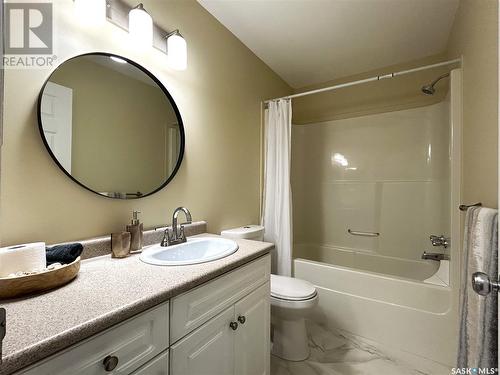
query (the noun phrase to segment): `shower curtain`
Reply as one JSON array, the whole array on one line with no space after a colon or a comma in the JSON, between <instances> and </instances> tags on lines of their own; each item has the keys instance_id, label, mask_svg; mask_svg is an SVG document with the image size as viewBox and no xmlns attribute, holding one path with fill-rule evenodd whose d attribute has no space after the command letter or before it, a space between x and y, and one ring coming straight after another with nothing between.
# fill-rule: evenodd
<instances>
[{"instance_id":1,"label":"shower curtain","mask_svg":"<svg viewBox=\"0 0 500 375\"><path fill-rule=\"evenodd\" d=\"M281 100L271 101L265 116L265 160L264 191L262 223L265 229L264 239L275 244L276 252L273 261L273 271L280 275L291 276L292 226L290 170L291 162L291 123L292 115L291 100Z\"/></svg>"}]
</instances>

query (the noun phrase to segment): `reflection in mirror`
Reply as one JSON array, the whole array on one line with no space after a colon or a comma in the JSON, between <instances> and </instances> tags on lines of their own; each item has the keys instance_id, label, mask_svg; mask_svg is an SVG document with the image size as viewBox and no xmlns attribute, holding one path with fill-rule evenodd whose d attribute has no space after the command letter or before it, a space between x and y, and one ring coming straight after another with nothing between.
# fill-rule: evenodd
<instances>
[{"instance_id":1,"label":"reflection in mirror","mask_svg":"<svg viewBox=\"0 0 500 375\"><path fill-rule=\"evenodd\" d=\"M40 95L39 106L40 131L45 144L60 167L74 180L88 189L99 194L115 198L135 198L151 194L168 183L177 170L182 159L184 140L182 121L175 104L163 85L144 69L132 62L117 56L101 54L89 54L76 57L65 62L50 76Z\"/></svg>"}]
</instances>

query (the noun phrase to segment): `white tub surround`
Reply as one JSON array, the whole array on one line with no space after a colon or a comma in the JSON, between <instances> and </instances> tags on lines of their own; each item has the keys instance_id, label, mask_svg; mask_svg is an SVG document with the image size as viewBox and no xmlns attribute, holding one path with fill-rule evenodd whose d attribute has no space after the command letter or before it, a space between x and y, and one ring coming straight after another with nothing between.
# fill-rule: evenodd
<instances>
[{"instance_id":1,"label":"white tub surround","mask_svg":"<svg viewBox=\"0 0 500 375\"><path fill-rule=\"evenodd\" d=\"M346 251L418 261L424 251L430 252L443 250L432 248L429 238L430 234L450 236L450 104L448 100L434 105L398 111L305 125L293 126L292 167L292 181L294 224L294 244L316 244Z\"/></svg>"}]
</instances>

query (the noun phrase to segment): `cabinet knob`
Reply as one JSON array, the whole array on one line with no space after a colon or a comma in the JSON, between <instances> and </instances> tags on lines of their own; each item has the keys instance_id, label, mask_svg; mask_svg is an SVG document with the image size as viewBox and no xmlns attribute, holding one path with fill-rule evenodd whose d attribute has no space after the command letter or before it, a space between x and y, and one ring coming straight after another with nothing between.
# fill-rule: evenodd
<instances>
[{"instance_id":1,"label":"cabinet knob","mask_svg":"<svg viewBox=\"0 0 500 375\"><path fill-rule=\"evenodd\" d=\"M237 320L242 324L244 324L246 321L246 317L244 316L238 316Z\"/></svg>"},{"instance_id":2,"label":"cabinet knob","mask_svg":"<svg viewBox=\"0 0 500 375\"><path fill-rule=\"evenodd\" d=\"M109 355L103 360L104 369L108 372L110 372L114 370L118 364L119 360L118 357Z\"/></svg>"},{"instance_id":3,"label":"cabinet knob","mask_svg":"<svg viewBox=\"0 0 500 375\"><path fill-rule=\"evenodd\" d=\"M237 330L238 326L238 323L236 322L230 322L230 324L229 325L232 330Z\"/></svg>"}]
</instances>

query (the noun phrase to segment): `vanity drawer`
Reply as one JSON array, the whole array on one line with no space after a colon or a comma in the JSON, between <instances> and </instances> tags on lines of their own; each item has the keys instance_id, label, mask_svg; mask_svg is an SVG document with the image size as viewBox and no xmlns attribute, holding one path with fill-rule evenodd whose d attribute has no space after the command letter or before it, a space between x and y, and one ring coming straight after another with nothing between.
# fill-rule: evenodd
<instances>
[{"instance_id":1,"label":"vanity drawer","mask_svg":"<svg viewBox=\"0 0 500 375\"><path fill-rule=\"evenodd\" d=\"M171 299L170 343L174 343L181 338L233 304L240 299L269 280L270 276L270 255L266 255L239 268L206 283L198 287Z\"/></svg>"},{"instance_id":2,"label":"vanity drawer","mask_svg":"<svg viewBox=\"0 0 500 375\"><path fill-rule=\"evenodd\" d=\"M167 302L131 318L126 321L69 348L64 351L49 358L19 373L23 375L76 375L129 374L168 348L169 338L168 330L169 314L169 306ZM113 370L106 371L103 361L109 356L118 358L118 363Z\"/></svg>"}]
</instances>

